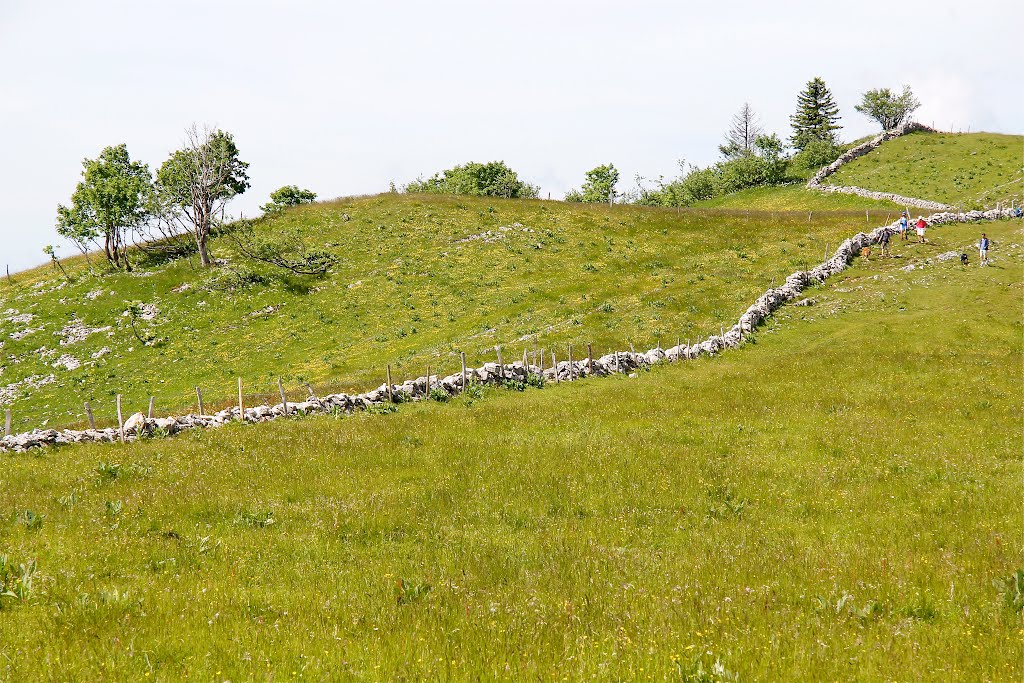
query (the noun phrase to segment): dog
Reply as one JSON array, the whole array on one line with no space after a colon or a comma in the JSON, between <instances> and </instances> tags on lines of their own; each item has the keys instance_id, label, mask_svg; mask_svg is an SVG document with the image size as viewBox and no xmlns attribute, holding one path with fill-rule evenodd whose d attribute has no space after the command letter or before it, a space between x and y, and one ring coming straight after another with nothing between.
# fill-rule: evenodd
<instances>
[{"instance_id":1,"label":"dog","mask_svg":"<svg viewBox=\"0 0 1024 683\"><path fill-rule=\"evenodd\" d=\"M872 252L871 247L863 247L860 252L860 255L866 260L870 260L870 256Z\"/></svg>"},{"instance_id":2,"label":"dog","mask_svg":"<svg viewBox=\"0 0 1024 683\"><path fill-rule=\"evenodd\" d=\"M965 253L961 253L960 256L960 261L963 266L967 266L969 263L969 259L967 254Z\"/></svg>"}]
</instances>

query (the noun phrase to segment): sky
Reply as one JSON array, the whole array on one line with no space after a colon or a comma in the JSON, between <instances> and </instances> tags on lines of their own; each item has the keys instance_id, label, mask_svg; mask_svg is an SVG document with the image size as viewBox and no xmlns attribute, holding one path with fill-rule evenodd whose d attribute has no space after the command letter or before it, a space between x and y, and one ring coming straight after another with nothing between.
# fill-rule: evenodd
<instances>
[{"instance_id":1,"label":"sky","mask_svg":"<svg viewBox=\"0 0 1024 683\"><path fill-rule=\"evenodd\" d=\"M322 199L378 192L465 161L502 160L553 199L581 183L585 170L610 161L621 170L621 191L634 187L634 177L675 176L680 158L700 166L714 162L731 116L748 101L766 129L787 138L798 91L815 75L825 79L841 109L844 140L874 132L877 125L853 110L867 88L911 86L923 105L914 118L940 129L1024 133L1024 96L1019 35L1024 22L1024 4L1018 0L805 2L751 0L674 2L424 0L362 2L298 0L183 0L152 2L101 0L0 0L0 264L13 272L45 261L41 248L55 243L63 256L75 251L54 234L55 206L68 201L81 174L81 162L120 142L154 171L183 141L186 127L207 124L231 132L250 171L251 189L228 205L232 214L254 216L271 191L288 183L310 188Z\"/></svg>"}]
</instances>

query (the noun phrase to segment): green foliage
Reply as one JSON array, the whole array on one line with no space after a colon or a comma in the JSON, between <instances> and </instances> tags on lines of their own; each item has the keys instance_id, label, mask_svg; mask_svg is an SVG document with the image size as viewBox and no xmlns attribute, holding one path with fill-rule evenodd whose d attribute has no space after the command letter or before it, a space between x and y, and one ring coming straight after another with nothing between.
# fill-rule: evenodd
<instances>
[{"instance_id":1,"label":"green foliage","mask_svg":"<svg viewBox=\"0 0 1024 683\"><path fill-rule=\"evenodd\" d=\"M881 126L883 130L892 130L901 125L914 111L920 107L920 103L911 91L910 87L905 85L902 92L898 95L887 88L869 90L863 94L861 103L855 106L855 110L877 121Z\"/></svg>"},{"instance_id":2,"label":"green foliage","mask_svg":"<svg viewBox=\"0 0 1024 683\"><path fill-rule=\"evenodd\" d=\"M0 557L0 611L4 608L6 602L15 601L24 603L31 597L34 591L34 579L37 573L36 561L32 560L16 564L10 559L9 555L3 553Z\"/></svg>"},{"instance_id":3,"label":"green foliage","mask_svg":"<svg viewBox=\"0 0 1024 683\"><path fill-rule=\"evenodd\" d=\"M801 151L792 157L791 164L797 170L814 172L836 160L842 152L842 147L827 139L816 139L808 141Z\"/></svg>"},{"instance_id":4,"label":"green foliage","mask_svg":"<svg viewBox=\"0 0 1024 683\"><path fill-rule=\"evenodd\" d=\"M235 292L256 286L264 285L268 282L268 278L258 271L244 264L231 265L211 271L202 283L202 287L208 291L225 292Z\"/></svg>"},{"instance_id":5,"label":"green foliage","mask_svg":"<svg viewBox=\"0 0 1024 683\"><path fill-rule=\"evenodd\" d=\"M128 267L126 251L126 235L139 228L147 218L152 186L152 179L148 166L131 160L125 144L105 148L97 159L84 159L82 177L71 198L70 206L58 205L56 230L58 234L72 241L84 252L97 240L101 239L105 255L109 263L116 268Z\"/></svg>"},{"instance_id":6,"label":"green foliage","mask_svg":"<svg viewBox=\"0 0 1024 683\"><path fill-rule=\"evenodd\" d=\"M751 187L777 184L786 180L787 159L783 155L783 145L776 134L760 136L755 143L753 153L736 155L705 169L692 167L677 178L668 182L660 178L655 189L644 188L636 201L640 205L675 207L690 206L697 202L732 193ZM684 167L681 161L680 166L681 172Z\"/></svg>"},{"instance_id":7,"label":"green foliage","mask_svg":"<svg viewBox=\"0 0 1024 683\"><path fill-rule=\"evenodd\" d=\"M486 163L469 162L436 174L427 179L418 179L407 184L403 189L408 193L425 193L499 197L506 198L537 198L539 188L520 180L517 174L502 161L493 161Z\"/></svg>"},{"instance_id":8,"label":"green foliage","mask_svg":"<svg viewBox=\"0 0 1024 683\"><path fill-rule=\"evenodd\" d=\"M444 403L451 399L451 395L443 388L439 386L435 386L430 390L429 397L431 400Z\"/></svg>"},{"instance_id":9,"label":"green foliage","mask_svg":"<svg viewBox=\"0 0 1024 683\"><path fill-rule=\"evenodd\" d=\"M284 209L304 204L312 203L316 198L317 194L309 190L301 189L297 186L293 185L286 185L271 193L270 197L271 201L261 207L261 211L267 214L275 213Z\"/></svg>"},{"instance_id":10,"label":"green foliage","mask_svg":"<svg viewBox=\"0 0 1024 683\"><path fill-rule=\"evenodd\" d=\"M586 178L580 190L570 190L565 197L565 201L577 203L604 203L613 201L617 195L615 188L619 180L619 172L613 164L605 164L594 168L586 172Z\"/></svg>"},{"instance_id":11,"label":"green foliage","mask_svg":"<svg viewBox=\"0 0 1024 683\"><path fill-rule=\"evenodd\" d=\"M1024 611L1024 569L1018 569L1010 575L993 580L993 585L1002 596L1004 606L1012 612L1017 613Z\"/></svg>"},{"instance_id":12,"label":"green foliage","mask_svg":"<svg viewBox=\"0 0 1024 683\"><path fill-rule=\"evenodd\" d=\"M790 118L793 131L791 138L792 146L802 152L811 141L822 140L834 144L838 144L836 132L842 128L837 123L840 118L838 106L834 101L832 93L820 77L816 77L808 82L804 90L798 95L797 110Z\"/></svg>"},{"instance_id":13,"label":"green foliage","mask_svg":"<svg viewBox=\"0 0 1024 683\"><path fill-rule=\"evenodd\" d=\"M399 579L396 583L395 598L398 606L410 604L418 601L424 598L434 588L429 582L414 581L403 579Z\"/></svg>"}]
</instances>

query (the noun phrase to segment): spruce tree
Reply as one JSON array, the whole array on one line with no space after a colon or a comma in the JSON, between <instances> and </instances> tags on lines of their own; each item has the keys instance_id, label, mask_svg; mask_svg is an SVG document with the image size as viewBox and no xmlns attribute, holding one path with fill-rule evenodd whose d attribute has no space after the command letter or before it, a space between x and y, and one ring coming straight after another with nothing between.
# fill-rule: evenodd
<instances>
[{"instance_id":1,"label":"spruce tree","mask_svg":"<svg viewBox=\"0 0 1024 683\"><path fill-rule=\"evenodd\" d=\"M839 119L838 108L829 89L821 78L815 76L798 96L798 109L791 117L793 132L791 139L794 148L802 151L811 141L822 140L837 144L836 132L842 128L836 123Z\"/></svg>"}]
</instances>

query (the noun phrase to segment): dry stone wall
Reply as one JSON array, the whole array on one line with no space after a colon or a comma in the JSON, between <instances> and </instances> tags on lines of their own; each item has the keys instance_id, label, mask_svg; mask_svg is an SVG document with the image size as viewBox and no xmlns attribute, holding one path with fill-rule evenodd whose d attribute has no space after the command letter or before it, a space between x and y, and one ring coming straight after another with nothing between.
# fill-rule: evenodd
<instances>
[{"instance_id":1,"label":"dry stone wall","mask_svg":"<svg viewBox=\"0 0 1024 683\"><path fill-rule=\"evenodd\" d=\"M542 375L546 381L567 381L576 378L628 373L638 368L714 355L737 346L778 308L800 296L803 290L845 270L863 247L877 244L885 233L895 234L896 222L865 233L861 232L844 241L829 259L809 270L791 273L781 286L768 289L746 310L729 330L692 345L681 345L666 349L654 348L643 353L620 351L593 360L561 361L555 367L543 368L518 362L509 364L485 363L482 367L467 369L465 383L461 372L443 377L421 377L391 386L391 399L386 384L361 394L333 394L294 403L258 406L245 409L243 417L236 406L210 415L189 414L177 417L148 418L141 413L132 414L125 422L123 438L128 441L159 434L171 435L192 429L213 428L243 419L248 423L258 423L289 416L323 413L350 413L394 401L415 401L429 398L431 390L439 389L454 397L472 383L501 384L509 380L525 382L533 375ZM22 452L33 448L51 445L93 442L115 442L123 437L119 429L108 428L81 430L40 429L0 438L0 451ZM1011 208L962 213L940 212L926 218L930 225L1009 218L1015 215Z\"/></svg>"},{"instance_id":2,"label":"dry stone wall","mask_svg":"<svg viewBox=\"0 0 1024 683\"><path fill-rule=\"evenodd\" d=\"M897 194L873 191L853 186L835 186L822 184L823 180L836 172L844 165L874 150L884 142L914 131L938 132L934 129L910 120L893 130L883 132L874 138L845 152L833 162L819 170L806 185L808 189L829 193L839 193L856 195L871 199L892 201L900 205L939 211L946 211L953 208L948 205L933 201L902 196Z\"/></svg>"}]
</instances>

